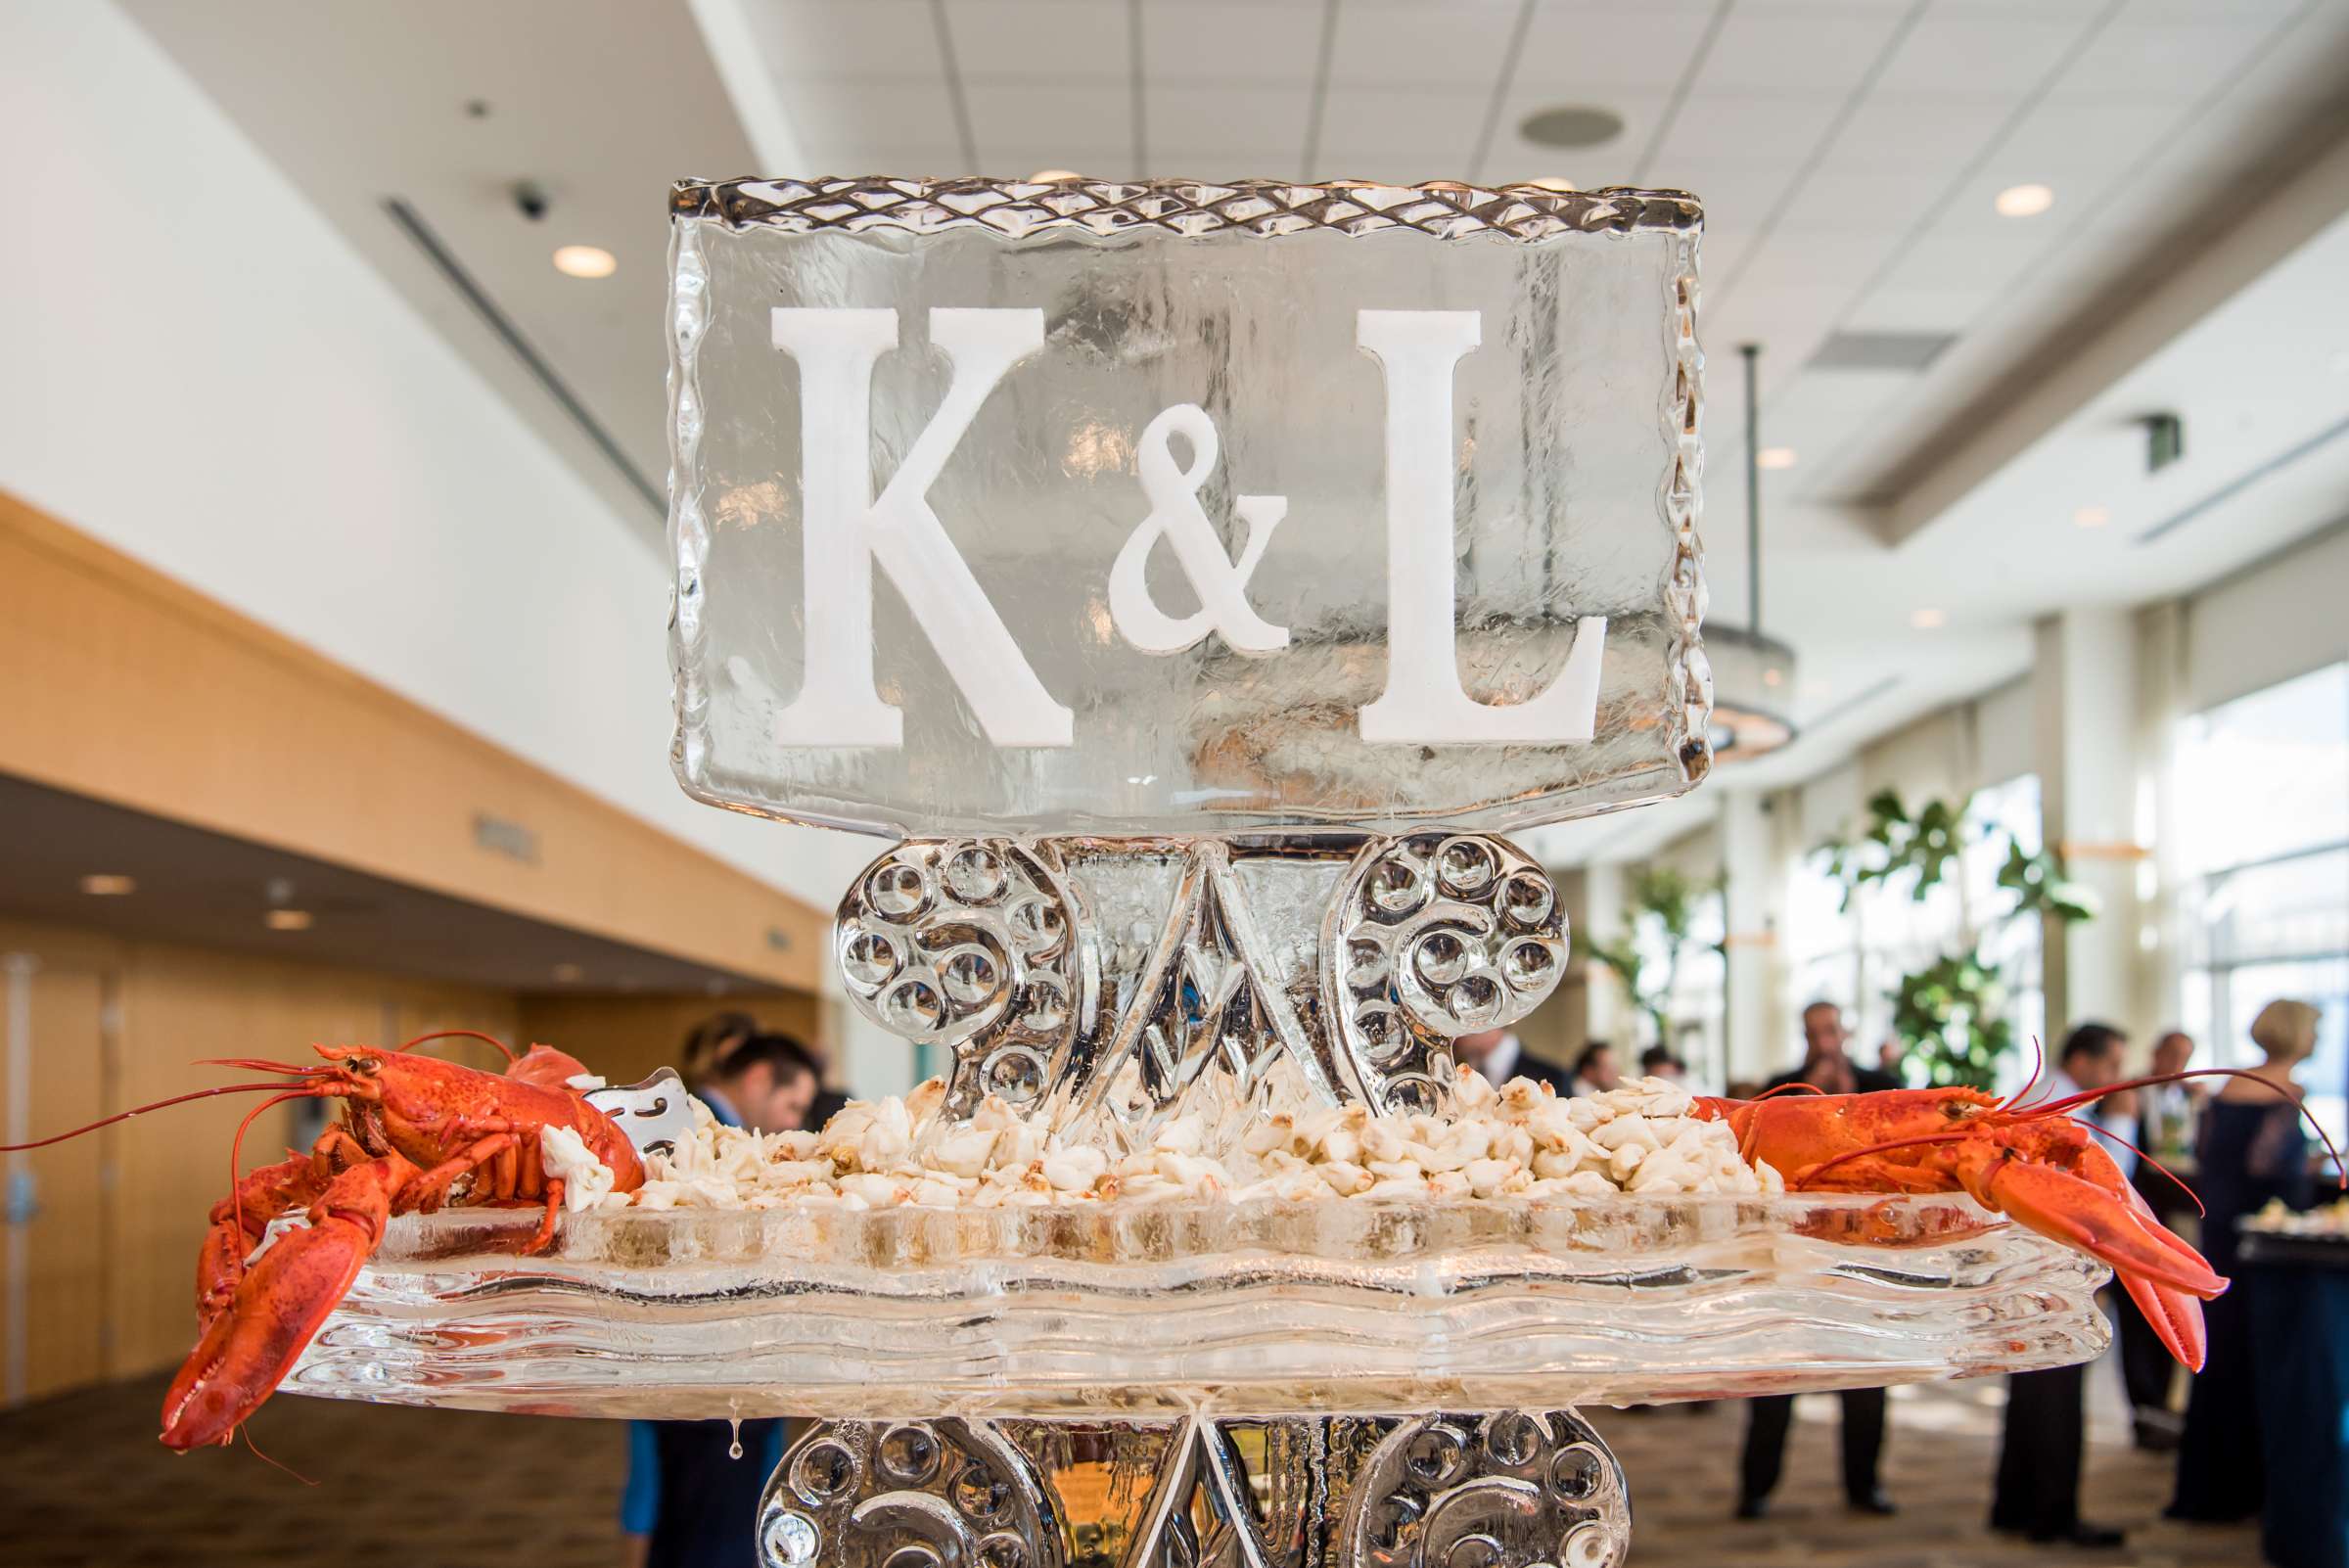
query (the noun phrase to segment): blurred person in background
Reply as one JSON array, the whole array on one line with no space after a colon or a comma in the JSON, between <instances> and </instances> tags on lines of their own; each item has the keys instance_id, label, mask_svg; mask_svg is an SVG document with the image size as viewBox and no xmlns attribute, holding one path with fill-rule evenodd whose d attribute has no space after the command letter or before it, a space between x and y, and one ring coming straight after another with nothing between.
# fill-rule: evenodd
<instances>
[{"instance_id":1,"label":"blurred person in background","mask_svg":"<svg viewBox=\"0 0 2349 1568\"><path fill-rule=\"evenodd\" d=\"M752 1015L741 1011L725 1010L711 1015L689 1030L681 1048L677 1070L690 1088L709 1082L722 1060L738 1045L757 1032L758 1026Z\"/></svg>"},{"instance_id":2,"label":"blurred person in background","mask_svg":"<svg viewBox=\"0 0 2349 1568\"><path fill-rule=\"evenodd\" d=\"M777 1418L734 1423L719 1420L629 1422L629 1463L622 1503L622 1527L630 1540L631 1561L643 1568L760 1568L756 1530L760 1498L784 1450L784 1423ZM811 1053L795 1037L752 1031L728 1041L722 1053L703 1051L708 1076L687 1084L722 1125L771 1133L802 1129L817 1091L817 1070ZM697 1042L719 1019L699 1026L685 1047L693 1060Z\"/></svg>"},{"instance_id":3,"label":"blurred person in background","mask_svg":"<svg viewBox=\"0 0 2349 1568\"><path fill-rule=\"evenodd\" d=\"M2258 1082L2228 1080L2203 1112L2196 1149L2196 1188L2206 1209L2199 1245L2217 1273L2234 1275L2239 1245L2234 1222L2278 1199L2298 1210L2312 1205L2315 1184L2294 1072L2315 1050L2321 1010L2303 1001L2282 999L2269 1002L2255 1017L2248 1032L2265 1058L2251 1073ZM2252 1335L2246 1301L2233 1290L2205 1306L2207 1356L2203 1370L2193 1377L2168 1517L2194 1522L2233 1522L2261 1511L2264 1468L2253 1376L2261 1348Z\"/></svg>"},{"instance_id":4,"label":"blurred person in background","mask_svg":"<svg viewBox=\"0 0 2349 1568\"><path fill-rule=\"evenodd\" d=\"M1666 1045L1659 1043L1643 1049L1639 1059L1639 1069L1642 1076L1663 1079L1676 1084L1684 1082L1686 1074L1686 1063Z\"/></svg>"},{"instance_id":5,"label":"blurred person in background","mask_svg":"<svg viewBox=\"0 0 2349 1568\"><path fill-rule=\"evenodd\" d=\"M1850 1038L1839 1004L1821 998L1807 1005L1800 1016L1806 1053L1799 1066L1769 1081L1765 1090L1805 1084L1826 1094L1881 1091L1901 1086L1898 1077L1854 1062L1847 1051Z\"/></svg>"},{"instance_id":6,"label":"blurred person in background","mask_svg":"<svg viewBox=\"0 0 2349 1568\"><path fill-rule=\"evenodd\" d=\"M2078 1510L2085 1433L2085 1364L2010 1374L1990 1523L1995 1530L2025 1535L2033 1543L2117 1549L2126 1544L2122 1531L2083 1521ZM2055 1072L2018 1103L2040 1104L2119 1083L2126 1073L2126 1036L2111 1026L2091 1021L2075 1027L2064 1042ZM2134 1167L2135 1109L2127 1090L2074 1113L2094 1126L2100 1142L2128 1174Z\"/></svg>"},{"instance_id":7,"label":"blurred person in background","mask_svg":"<svg viewBox=\"0 0 2349 1568\"><path fill-rule=\"evenodd\" d=\"M1514 1031L1492 1029L1458 1037L1453 1040L1454 1062L1473 1068L1497 1088L1515 1077L1522 1077L1546 1085L1561 1096L1569 1091L1568 1076L1559 1067L1527 1054Z\"/></svg>"},{"instance_id":8,"label":"blurred person in background","mask_svg":"<svg viewBox=\"0 0 2349 1568\"><path fill-rule=\"evenodd\" d=\"M1840 1390L1843 1481L1849 1506L1858 1512L1891 1516L1898 1508L1880 1483L1880 1465L1888 1404L1884 1388ZM1806 1083L1827 1093L1870 1092L1897 1087L1895 1079L1852 1062L1847 1053L1848 1037L1839 1005L1820 999L1806 1006L1800 1016L1806 1051L1802 1065L1770 1081L1767 1090ZM1782 1473L1785 1447L1794 1412L1793 1396L1765 1396L1748 1400L1748 1423L1740 1468L1740 1493L1735 1516L1756 1520L1767 1514L1769 1499Z\"/></svg>"},{"instance_id":9,"label":"blurred person in background","mask_svg":"<svg viewBox=\"0 0 2349 1568\"><path fill-rule=\"evenodd\" d=\"M1888 1038L1880 1043L1877 1054L1879 1071L1898 1084L1905 1082L1906 1047L1899 1039Z\"/></svg>"},{"instance_id":10,"label":"blurred person in background","mask_svg":"<svg viewBox=\"0 0 2349 1568\"><path fill-rule=\"evenodd\" d=\"M2197 1084L2170 1084L2143 1086L2134 1092L2139 1106L2139 1145L2150 1159L2140 1159L2132 1180L2157 1219L2174 1230L2187 1222L2192 1202L2183 1181L2193 1178L2192 1141L2203 1096ZM2132 1300L2116 1300L2123 1371L2133 1413L2136 1446L2155 1453L2176 1448L2182 1423L2172 1402L2177 1366L2152 1326ZM2186 1070L2193 1054L2193 1039L2174 1029L2155 1040L2146 1073L2160 1077Z\"/></svg>"},{"instance_id":11,"label":"blurred person in background","mask_svg":"<svg viewBox=\"0 0 2349 1568\"><path fill-rule=\"evenodd\" d=\"M1614 1089L1621 1084L1621 1071L1611 1043L1604 1040L1590 1040L1576 1057L1570 1084L1564 1091L1572 1097L1586 1097Z\"/></svg>"}]
</instances>

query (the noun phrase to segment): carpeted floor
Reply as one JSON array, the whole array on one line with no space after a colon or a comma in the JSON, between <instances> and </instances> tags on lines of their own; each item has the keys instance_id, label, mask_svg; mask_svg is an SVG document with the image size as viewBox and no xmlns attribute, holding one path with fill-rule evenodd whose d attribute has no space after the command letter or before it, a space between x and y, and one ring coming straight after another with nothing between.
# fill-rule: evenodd
<instances>
[{"instance_id":1,"label":"carpeted floor","mask_svg":"<svg viewBox=\"0 0 2349 1568\"><path fill-rule=\"evenodd\" d=\"M618 1424L429 1411L291 1398L276 1401L253 1425L261 1448L317 1482L307 1487L241 1448L174 1458L154 1442L161 1382L143 1382L66 1397L0 1415L0 1561L18 1568L335 1564L425 1568L505 1568L518 1562L595 1568L626 1561L614 1520L624 1440ZM2054 1552L1991 1536L1983 1526L1998 1416L1995 1386L1965 1386L1896 1394L1885 1480L1904 1510L1897 1519L1855 1518L1840 1505L1832 1398L1802 1402L1784 1483L1770 1520L1740 1524L1727 1518L1743 1415L1735 1407L1590 1413L1625 1464L1636 1509L1635 1568L1952 1568L2107 1562L2142 1568L2246 1568L2258 1560L2251 1529L2195 1530L2157 1522L2169 1486L2169 1464L2100 1435L2090 1451L2086 1511L2134 1530L2123 1552Z\"/></svg>"}]
</instances>

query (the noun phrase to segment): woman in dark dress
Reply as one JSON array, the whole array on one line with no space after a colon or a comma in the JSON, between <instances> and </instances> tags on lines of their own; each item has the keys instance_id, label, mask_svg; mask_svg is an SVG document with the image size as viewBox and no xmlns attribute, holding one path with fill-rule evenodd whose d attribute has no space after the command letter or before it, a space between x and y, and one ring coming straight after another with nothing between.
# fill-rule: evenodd
<instances>
[{"instance_id":1,"label":"woman in dark dress","mask_svg":"<svg viewBox=\"0 0 2349 1568\"><path fill-rule=\"evenodd\" d=\"M2260 1010L2249 1031L2266 1059L2253 1073L2261 1083L2231 1080L2204 1111L2197 1147L2197 1189L2206 1207L2199 1246L2219 1274L2234 1275L2238 1246L2235 1222L2277 1198L2303 1210L2312 1202L2314 1182L2293 1070L2314 1050L2320 1010L2304 1002L2278 999ZM2197 1522L2233 1522L2257 1515L2262 1507L2263 1465L2254 1383L2255 1347L2245 1301L2235 1290L2205 1305L2208 1353L2204 1368L2193 1378L2169 1517Z\"/></svg>"}]
</instances>

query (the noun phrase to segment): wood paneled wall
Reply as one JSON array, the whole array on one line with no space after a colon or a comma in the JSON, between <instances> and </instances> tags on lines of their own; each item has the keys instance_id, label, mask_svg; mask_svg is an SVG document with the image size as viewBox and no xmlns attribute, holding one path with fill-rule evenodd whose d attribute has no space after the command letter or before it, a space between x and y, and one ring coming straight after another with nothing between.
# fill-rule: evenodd
<instances>
[{"instance_id":1,"label":"wood paneled wall","mask_svg":"<svg viewBox=\"0 0 2349 1568\"><path fill-rule=\"evenodd\" d=\"M288 961L106 937L70 928L0 922L0 963L14 956L32 1002L32 1131L36 1136L166 1096L253 1075L193 1065L199 1058L236 1055L299 1061L311 1042L384 1041L434 1028L478 1028L509 1038L517 1033L517 1003L501 993ZM228 1191L235 1126L260 1096L233 1095L166 1109L26 1157L36 1179L41 1214L29 1228L26 1397L102 1378L129 1376L177 1363L193 1342L193 1271L210 1205ZM281 1106L258 1118L245 1139L247 1166L277 1158L295 1136L295 1109Z\"/></svg>"},{"instance_id":2,"label":"wood paneled wall","mask_svg":"<svg viewBox=\"0 0 2349 1568\"><path fill-rule=\"evenodd\" d=\"M95 930L0 919L0 1049L14 987L24 987L31 1050L26 1130L37 1137L177 1093L256 1076L196 1063L229 1055L303 1062L312 1043L394 1042L434 1029L477 1029L518 1044L536 1039L559 1045L617 1083L632 1082L675 1061L689 1028L723 1006L822 1046L818 1001L801 992L715 1001L703 995L514 994L323 965L111 937ZM235 1127L262 1096L233 1095L168 1108L21 1158L38 1190L38 1216L23 1226L25 1286L20 1299L0 1254L0 1314L23 1301L22 1382L0 1394L21 1399L176 1365L192 1345L194 1267L211 1205L229 1191ZM298 1140L296 1105L265 1111L245 1136L246 1168L275 1159ZM458 1043L435 1049L484 1068L499 1065L490 1047ZM7 1072L0 1070L0 1128L10 1112ZM0 1343L17 1326L0 1315Z\"/></svg>"},{"instance_id":3,"label":"wood paneled wall","mask_svg":"<svg viewBox=\"0 0 2349 1568\"><path fill-rule=\"evenodd\" d=\"M0 669L9 672L7 701L0 703L0 771L786 987L816 988L827 916L0 491ZM524 826L535 844L534 861L489 852L475 841L480 814Z\"/></svg>"}]
</instances>

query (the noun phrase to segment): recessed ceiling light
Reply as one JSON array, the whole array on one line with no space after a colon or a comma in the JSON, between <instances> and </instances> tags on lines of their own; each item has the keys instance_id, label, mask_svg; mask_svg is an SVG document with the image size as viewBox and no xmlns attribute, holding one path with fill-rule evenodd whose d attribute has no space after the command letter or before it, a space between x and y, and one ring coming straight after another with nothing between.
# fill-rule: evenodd
<instances>
[{"instance_id":1,"label":"recessed ceiling light","mask_svg":"<svg viewBox=\"0 0 2349 1568\"><path fill-rule=\"evenodd\" d=\"M1540 146L1562 148L1584 148L1601 145L1620 135L1625 125L1622 116L1614 111L1594 106L1561 106L1533 114L1521 121L1518 132L1527 141Z\"/></svg>"},{"instance_id":2,"label":"recessed ceiling light","mask_svg":"<svg viewBox=\"0 0 2349 1568\"><path fill-rule=\"evenodd\" d=\"M1527 180L1526 184L1540 188L1564 193L1577 191L1578 187L1572 180L1557 176L1542 176Z\"/></svg>"},{"instance_id":3,"label":"recessed ceiling light","mask_svg":"<svg viewBox=\"0 0 2349 1568\"><path fill-rule=\"evenodd\" d=\"M599 247L584 245L566 245L556 249L552 257L555 268L569 276L585 279L603 279L616 272L617 262L612 253Z\"/></svg>"},{"instance_id":4,"label":"recessed ceiling light","mask_svg":"<svg viewBox=\"0 0 2349 1568\"><path fill-rule=\"evenodd\" d=\"M562 983L575 983L584 978L584 971L578 964L566 962L553 965L552 975L555 980Z\"/></svg>"},{"instance_id":5,"label":"recessed ceiling light","mask_svg":"<svg viewBox=\"0 0 2349 1568\"><path fill-rule=\"evenodd\" d=\"M127 874L101 873L85 875L80 880L81 891L86 895L98 897L125 896L135 892L136 880Z\"/></svg>"},{"instance_id":6,"label":"recessed ceiling light","mask_svg":"<svg viewBox=\"0 0 2349 1568\"><path fill-rule=\"evenodd\" d=\"M264 923L270 930L285 931L299 931L309 929L313 923L313 915L308 911L296 908L275 908L267 911L264 916Z\"/></svg>"},{"instance_id":7,"label":"recessed ceiling light","mask_svg":"<svg viewBox=\"0 0 2349 1568\"><path fill-rule=\"evenodd\" d=\"M2100 506L2084 506L2074 511L2073 520L2076 526L2085 529L2098 529L2110 524L2110 514L2107 508Z\"/></svg>"},{"instance_id":8,"label":"recessed ceiling light","mask_svg":"<svg viewBox=\"0 0 2349 1568\"><path fill-rule=\"evenodd\" d=\"M1943 627L1947 623L1947 612L1937 608L1920 608L1911 613L1910 623L1915 630L1931 630Z\"/></svg>"},{"instance_id":9,"label":"recessed ceiling light","mask_svg":"<svg viewBox=\"0 0 2349 1568\"><path fill-rule=\"evenodd\" d=\"M1796 465L1798 455L1793 448L1780 446L1763 448L1757 453L1756 460L1759 467L1770 470L1782 470L1789 469Z\"/></svg>"},{"instance_id":10,"label":"recessed ceiling light","mask_svg":"<svg viewBox=\"0 0 2349 1568\"><path fill-rule=\"evenodd\" d=\"M1781 669L1773 667L1763 669L1762 678L1764 685L1774 688L1782 685L1784 680L1784 674Z\"/></svg>"},{"instance_id":11,"label":"recessed ceiling light","mask_svg":"<svg viewBox=\"0 0 2349 1568\"><path fill-rule=\"evenodd\" d=\"M1999 214L2009 217L2027 217L2046 212L2051 206L2055 197L2050 187L2038 183L2026 183L2007 188L1997 195L1994 205Z\"/></svg>"},{"instance_id":12,"label":"recessed ceiling light","mask_svg":"<svg viewBox=\"0 0 2349 1568\"><path fill-rule=\"evenodd\" d=\"M1080 180L1084 177L1077 171L1053 168L1036 171L1030 178L1031 183L1047 183Z\"/></svg>"}]
</instances>

